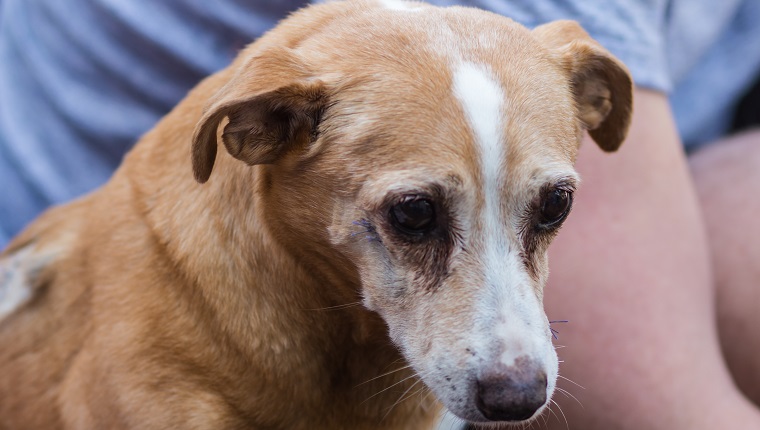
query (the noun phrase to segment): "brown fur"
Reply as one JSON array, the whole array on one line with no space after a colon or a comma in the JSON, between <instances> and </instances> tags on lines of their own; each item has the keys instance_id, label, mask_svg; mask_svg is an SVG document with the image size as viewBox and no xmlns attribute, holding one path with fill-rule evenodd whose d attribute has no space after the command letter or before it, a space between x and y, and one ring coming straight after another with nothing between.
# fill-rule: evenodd
<instances>
[{"instance_id":1,"label":"brown fur","mask_svg":"<svg viewBox=\"0 0 760 430\"><path fill-rule=\"evenodd\" d=\"M408 391L422 386L411 368L391 373L408 362L389 337L384 319L357 303L366 295L355 247L343 243L356 213L345 208L371 208L377 201L365 201L370 173L391 166L425 167L432 173L463 165L457 186L470 187L467 171L475 171L461 114L443 82L450 82L449 71L421 47L429 34L392 20L367 2L331 3L299 12L245 50L230 67L204 80L133 149L107 185L76 202L49 210L13 241L3 256L25 249L52 256L32 278L34 299L0 322L0 429L108 428L419 429L432 425L440 405L425 390L412 400L397 402ZM560 52L523 29L518 39L531 48L509 47L503 62L516 52L555 74L546 81L565 89L544 94L557 108L554 129L563 158L574 159L579 133L579 111L586 128L599 128L606 150L619 146L619 123L605 131L607 108L600 114L580 99L576 112L568 81L611 67L601 59L597 68L578 70L555 58L566 58L573 46ZM490 26L508 36L519 30L498 17L461 9L450 24L466 29ZM524 151L533 151L529 138L510 149L510 162L519 165ZM432 158L415 144L423 137L439 154ZM530 131L511 128L507 133L516 140ZM608 91L606 85L594 85L579 92ZM384 123L373 122L373 112L382 112ZM529 117L530 126L548 119ZM537 52L538 60L527 58L526 51ZM614 122L620 107L612 100ZM447 271L429 262L441 276Z\"/></svg>"}]
</instances>

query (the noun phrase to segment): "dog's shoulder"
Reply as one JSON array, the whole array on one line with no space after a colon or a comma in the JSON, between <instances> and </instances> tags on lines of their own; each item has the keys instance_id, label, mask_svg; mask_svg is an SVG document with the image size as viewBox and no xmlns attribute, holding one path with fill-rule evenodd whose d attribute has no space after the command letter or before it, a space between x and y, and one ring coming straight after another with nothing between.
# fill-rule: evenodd
<instances>
[{"instance_id":1,"label":"dog's shoulder","mask_svg":"<svg viewBox=\"0 0 760 430\"><path fill-rule=\"evenodd\" d=\"M6 317L30 302L39 286L40 274L49 261L51 256L35 252L34 243L30 243L15 249L10 250L0 258L0 322L2 322Z\"/></svg>"},{"instance_id":2,"label":"dog's shoulder","mask_svg":"<svg viewBox=\"0 0 760 430\"><path fill-rule=\"evenodd\" d=\"M26 228L20 235L16 237L0 255L0 327L13 314L29 306L40 296L45 294L49 285L55 277L55 273L66 259L75 254L80 235L87 227L88 219L85 214L88 202L75 202L74 204L50 209Z\"/></svg>"}]
</instances>

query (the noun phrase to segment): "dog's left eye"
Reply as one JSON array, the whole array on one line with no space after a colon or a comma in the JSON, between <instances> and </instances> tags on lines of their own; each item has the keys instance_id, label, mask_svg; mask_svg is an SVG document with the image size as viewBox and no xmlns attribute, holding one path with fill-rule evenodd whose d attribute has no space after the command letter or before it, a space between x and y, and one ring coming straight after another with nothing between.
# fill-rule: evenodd
<instances>
[{"instance_id":1,"label":"dog's left eye","mask_svg":"<svg viewBox=\"0 0 760 430\"><path fill-rule=\"evenodd\" d=\"M547 191L542 195L539 216L539 226L543 228L549 228L555 226L565 219L572 205L572 193L563 189L555 188Z\"/></svg>"},{"instance_id":2,"label":"dog's left eye","mask_svg":"<svg viewBox=\"0 0 760 430\"><path fill-rule=\"evenodd\" d=\"M419 198L411 197L391 207L389 216L392 225L397 229L404 233L412 235L421 235L431 230L435 224L435 212L433 204L430 200Z\"/></svg>"}]
</instances>

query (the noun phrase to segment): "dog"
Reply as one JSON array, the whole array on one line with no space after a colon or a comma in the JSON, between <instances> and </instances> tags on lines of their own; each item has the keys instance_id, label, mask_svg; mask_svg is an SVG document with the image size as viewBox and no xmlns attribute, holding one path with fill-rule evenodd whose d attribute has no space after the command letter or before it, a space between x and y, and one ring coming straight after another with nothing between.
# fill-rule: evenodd
<instances>
[{"instance_id":1,"label":"dog","mask_svg":"<svg viewBox=\"0 0 760 430\"><path fill-rule=\"evenodd\" d=\"M48 210L10 243L0 260L0 429L219 429L420 429L433 427L442 407L477 427L528 422L544 411L556 386L558 361L542 302L548 274L547 247L570 210L578 176L572 165L585 132L605 151L615 151L625 139L632 110L632 82L624 65L596 43L573 21L557 21L529 30L507 18L471 8L437 8L421 3L385 0L336 2L302 8L240 53L229 67L207 78L137 143L107 185L77 201Z\"/></svg>"}]
</instances>

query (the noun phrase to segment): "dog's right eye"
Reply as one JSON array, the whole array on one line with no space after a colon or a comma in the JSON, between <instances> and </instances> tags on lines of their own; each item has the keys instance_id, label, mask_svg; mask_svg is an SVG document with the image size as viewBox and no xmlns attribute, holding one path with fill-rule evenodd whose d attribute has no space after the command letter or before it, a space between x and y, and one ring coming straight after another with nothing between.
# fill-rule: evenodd
<instances>
[{"instance_id":1,"label":"dog's right eye","mask_svg":"<svg viewBox=\"0 0 760 430\"><path fill-rule=\"evenodd\" d=\"M433 203L427 199L415 197L409 197L399 203L391 207L389 217L392 225L398 230L406 234L418 236L422 235L432 230L435 225L435 211Z\"/></svg>"}]
</instances>

